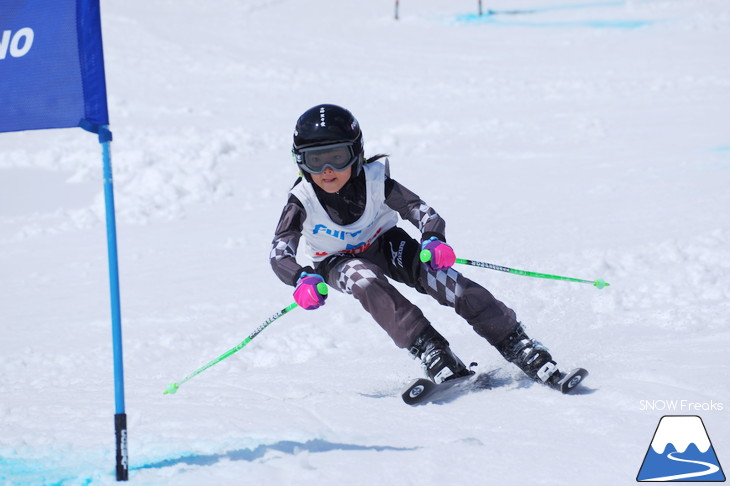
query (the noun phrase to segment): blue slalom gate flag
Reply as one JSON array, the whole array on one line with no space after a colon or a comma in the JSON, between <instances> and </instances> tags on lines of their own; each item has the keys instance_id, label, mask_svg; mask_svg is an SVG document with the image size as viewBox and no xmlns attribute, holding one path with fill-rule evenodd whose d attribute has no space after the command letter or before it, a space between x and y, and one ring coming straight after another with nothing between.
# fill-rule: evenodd
<instances>
[{"instance_id":1,"label":"blue slalom gate flag","mask_svg":"<svg viewBox=\"0 0 730 486\"><path fill-rule=\"evenodd\" d=\"M99 0L0 0L0 132L58 128L79 127L98 134L102 149L109 267L114 363L115 401L116 475L118 481L128 480L127 430L124 397L121 322L115 216L110 149L111 136L107 103Z\"/></svg>"},{"instance_id":2,"label":"blue slalom gate flag","mask_svg":"<svg viewBox=\"0 0 730 486\"><path fill-rule=\"evenodd\" d=\"M109 125L100 19L99 1L65 0L0 0L0 132L36 129L78 127L84 121L90 127Z\"/></svg>"}]
</instances>

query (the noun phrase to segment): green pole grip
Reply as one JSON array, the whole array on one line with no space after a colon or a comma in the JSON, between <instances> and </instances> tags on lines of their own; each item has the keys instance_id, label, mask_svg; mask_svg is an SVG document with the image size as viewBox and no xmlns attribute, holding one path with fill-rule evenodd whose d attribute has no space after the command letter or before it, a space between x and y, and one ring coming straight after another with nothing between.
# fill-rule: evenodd
<instances>
[{"instance_id":1,"label":"green pole grip","mask_svg":"<svg viewBox=\"0 0 730 486\"><path fill-rule=\"evenodd\" d=\"M325 282L321 282L317 284L317 291L318 291L320 295L328 295L328 287L326 283Z\"/></svg>"}]
</instances>

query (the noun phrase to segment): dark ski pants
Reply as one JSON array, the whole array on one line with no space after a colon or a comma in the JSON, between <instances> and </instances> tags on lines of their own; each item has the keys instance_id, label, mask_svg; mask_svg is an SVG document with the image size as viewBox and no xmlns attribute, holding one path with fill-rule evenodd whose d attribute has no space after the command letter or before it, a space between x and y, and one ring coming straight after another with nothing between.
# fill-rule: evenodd
<instances>
[{"instance_id":1,"label":"dark ski pants","mask_svg":"<svg viewBox=\"0 0 730 486\"><path fill-rule=\"evenodd\" d=\"M334 255L317 264L317 270L331 287L355 297L363 307L388 334L399 348L408 348L430 323L419 309L402 295L389 281L387 277L407 285L431 296L441 304L451 307L472 326L476 333L483 337L494 346L515 330L518 325L514 311L493 297L489 291L452 268L434 271L419 261L420 244L401 228L395 227L383 234L364 252L357 255Z\"/></svg>"}]
</instances>

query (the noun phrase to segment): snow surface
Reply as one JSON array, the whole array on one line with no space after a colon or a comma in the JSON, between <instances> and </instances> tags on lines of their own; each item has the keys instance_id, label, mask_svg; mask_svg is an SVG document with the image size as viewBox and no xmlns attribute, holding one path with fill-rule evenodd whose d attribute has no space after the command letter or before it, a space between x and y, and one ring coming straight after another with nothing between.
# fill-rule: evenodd
<instances>
[{"instance_id":1,"label":"snow surface","mask_svg":"<svg viewBox=\"0 0 730 486\"><path fill-rule=\"evenodd\" d=\"M498 14L476 17L477 2L436 0L402 1L397 22L392 1L291 0L132 0L102 4L117 206L131 483L157 485L245 484L350 485L395 484L632 485L661 415L701 415L721 463L730 463L730 359L730 4L725 0L639 0L623 1L495 0L484 5ZM302 111L322 101L350 107L363 126L367 154L390 153L392 175L432 204L447 220L449 241L460 256L516 268L611 282L609 288L528 278L469 267L459 268L516 310L531 334L549 346L560 365L585 367L592 372L580 394L568 397L527 381L450 310L409 289L402 289L446 335L461 358L498 371L500 386L444 404L412 408L401 403L400 390L422 371L349 296L334 293L318 311L296 310L272 324L246 348L184 384L175 396L162 395L165 388L240 342L272 314L292 302L291 289L277 280L268 264L269 241L296 171L289 154L293 124ZM100 148L93 135L74 129L0 135L0 484L114 484L114 396Z\"/></svg>"}]
</instances>

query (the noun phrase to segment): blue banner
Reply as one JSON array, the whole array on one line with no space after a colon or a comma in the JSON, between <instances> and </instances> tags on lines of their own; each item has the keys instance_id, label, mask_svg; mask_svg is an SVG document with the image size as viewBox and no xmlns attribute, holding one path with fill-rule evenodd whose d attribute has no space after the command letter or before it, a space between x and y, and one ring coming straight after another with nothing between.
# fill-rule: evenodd
<instances>
[{"instance_id":1,"label":"blue banner","mask_svg":"<svg viewBox=\"0 0 730 486\"><path fill-rule=\"evenodd\" d=\"M104 69L99 0L0 0L0 132L38 129L61 128L81 126L96 131L100 125L109 125Z\"/></svg>"}]
</instances>

